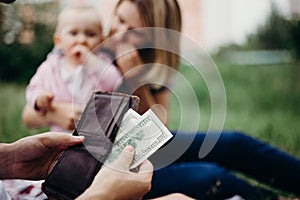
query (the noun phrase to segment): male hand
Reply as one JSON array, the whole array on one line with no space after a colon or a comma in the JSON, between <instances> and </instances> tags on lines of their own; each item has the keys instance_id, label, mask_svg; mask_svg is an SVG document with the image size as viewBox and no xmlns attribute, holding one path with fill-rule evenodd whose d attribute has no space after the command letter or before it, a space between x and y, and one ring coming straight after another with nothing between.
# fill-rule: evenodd
<instances>
[{"instance_id":1,"label":"male hand","mask_svg":"<svg viewBox=\"0 0 300 200\"><path fill-rule=\"evenodd\" d=\"M93 198L98 199L115 200L120 199L124 200L129 199L141 199L143 195L149 191L151 187L151 183L153 172L153 167L151 163L147 160L141 164L137 173L129 171L129 168L132 162L134 155L134 148L128 145L122 152L119 156L114 162L107 166L103 166L99 172L96 176L92 184L77 200Z\"/></svg>"},{"instance_id":2,"label":"male hand","mask_svg":"<svg viewBox=\"0 0 300 200\"><path fill-rule=\"evenodd\" d=\"M23 138L13 143L8 145L8 147L12 163L11 169L7 175L9 177L0 177L3 178L9 178L28 179L37 180L46 178L49 171L54 165L61 154L64 150L71 146L82 143L84 139L82 136L73 136L70 134L53 132L49 132Z\"/></svg>"}]
</instances>

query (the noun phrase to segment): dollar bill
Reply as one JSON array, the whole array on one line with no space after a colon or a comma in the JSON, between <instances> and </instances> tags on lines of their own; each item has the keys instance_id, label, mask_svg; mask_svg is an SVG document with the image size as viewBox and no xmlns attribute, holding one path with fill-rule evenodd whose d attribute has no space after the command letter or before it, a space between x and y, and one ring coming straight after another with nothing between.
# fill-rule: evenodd
<instances>
[{"instance_id":1,"label":"dollar bill","mask_svg":"<svg viewBox=\"0 0 300 200\"><path fill-rule=\"evenodd\" d=\"M132 145L135 149L135 155L132 164L130 168L134 168L141 164L145 160L156 151L171 138L172 138L172 134L170 132L155 114L151 109L150 109L141 116L130 113L124 117L121 126L131 126L129 127L122 127L118 133L117 139L116 139L111 152L106 161L107 164L115 160L122 151L127 145ZM136 112L132 110L131 112Z\"/></svg>"},{"instance_id":2,"label":"dollar bill","mask_svg":"<svg viewBox=\"0 0 300 200\"><path fill-rule=\"evenodd\" d=\"M122 135L131 129L136 123L137 125L137 120L142 116L137 113L137 112L130 108L125 114L119 128L117 135L115 139L115 141L119 140Z\"/></svg>"}]
</instances>

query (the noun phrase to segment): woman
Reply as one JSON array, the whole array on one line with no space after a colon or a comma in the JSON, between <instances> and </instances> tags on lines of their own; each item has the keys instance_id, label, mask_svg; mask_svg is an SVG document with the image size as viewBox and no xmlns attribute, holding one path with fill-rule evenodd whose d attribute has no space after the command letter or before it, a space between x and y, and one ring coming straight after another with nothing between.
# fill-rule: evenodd
<instances>
[{"instance_id":1,"label":"woman","mask_svg":"<svg viewBox=\"0 0 300 200\"><path fill-rule=\"evenodd\" d=\"M180 192L198 199L216 198L221 199L228 198L237 194L246 199L256 199L277 198L276 195L262 189L255 188L246 182L234 176L225 169L237 170L253 177L271 186L299 195L300 176L297 172L300 168L300 161L266 144L238 132L223 132L214 148L205 158L199 159L198 153L205 136L204 133L191 134L175 133L176 144L170 147L169 154L177 147L186 145L188 141L192 141L185 152L172 164L154 172L151 191L144 198L152 198L175 192ZM165 41L173 47L175 53L179 48L179 41L161 34L157 38L156 31L145 29L141 32L141 28L150 27L167 28L176 31L181 31L181 19L180 10L176 0L119 0L115 10L116 17L112 25L111 35L117 35L113 42L116 48L113 49L118 67L124 75L124 85L120 91L137 94L141 99L141 105L138 112L142 113L154 105L167 109L169 102L169 92L165 86L169 84L172 69L177 69L179 64L179 57L162 49L158 50L154 48L157 43ZM160 167L159 154L155 154L150 158L156 168ZM162 120L167 121L166 115L154 106L154 110ZM40 122L45 124L49 123L46 115ZM162 66L173 66L168 68L161 71ZM24 116L29 113L25 109Z\"/></svg>"},{"instance_id":2,"label":"woman","mask_svg":"<svg viewBox=\"0 0 300 200\"><path fill-rule=\"evenodd\" d=\"M235 132L224 132L211 152L204 158L200 164L198 155L200 147L204 140L205 134L198 133L197 135L177 133L175 138L178 142L174 145L174 149L182 144L185 144L192 140L192 143L184 154L174 164L154 172L152 189L146 197L152 197L155 195L161 195L173 191L182 192L198 199L204 196L214 189L218 191L214 194L208 194L223 198L229 197L238 194L247 199L258 199L271 194L262 190L260 191L230 174L224 169L213 163L217 163L227 168L240 171L270 185L290 192L299 193L298 186L300 182L300 177L296 175L300 168L300 161L280 151L243 134ZM122 46L121 50L116 49L116 62L128 83L135 89L130 89L126 92L132 92L141 98L140 114L157 104L167 109L169 102L169 92L166 86L169 80L164 73L168 73L170 71L161 71L158 67L162 64L177 69L179 62L178 56L172 53L155 49L154 55L154 60L155 66L149 69L148 74L155 74L153 79L148 80L148 84L141 84L140 77L130 78L126 78L126 74L130 72L133 67L144 65L141 49L147 47L136 43L137 41L123 34L124 38L118 39ZM112 27L111 34L121 33L134 28L153 27L167 28L177 31L181 31L181 18L179 6L175 0L166 0L162 1L158 4L152 0L120 0L117 5L115 11L115 19ZM175 52L179 52L179 40L169 36L170 42L166 44L173 44L168 48ZM160 38L163 34L156 35L152 33L154 46L161 42ZM151 159L156 167L159 155L154 154ZM155 110L162 119L166 119L159 110ZM158 82L164 86L156 87L153 82ZM134 47L138 47L138 50L133 51ZM125 49L132 53L125 53ZM175 35L166 33L168 36ZM191 181L183 181L188 179Z\"/></svg>"}]
</instances>

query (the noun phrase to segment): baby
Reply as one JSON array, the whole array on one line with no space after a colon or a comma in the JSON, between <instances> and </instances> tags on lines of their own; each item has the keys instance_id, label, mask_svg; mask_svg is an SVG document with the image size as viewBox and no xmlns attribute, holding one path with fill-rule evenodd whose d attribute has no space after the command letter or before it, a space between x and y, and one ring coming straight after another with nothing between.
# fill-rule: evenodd
<instances>
[{"instance_id":1,"label":"baby","mask_svg":"<svg viewBox=\"0 0 300 200\"><path fill-rule=\"evenodd\" d=\"M115 65L113 65L109 56L99 50L99 44L103 41L102 30L102 24L95 7L84 5L76 5L64 9L59 15L56 29L54 37L55 50L49 54L46 60L39 67L36 73L32 78L26 89L26 97L27 103L40 113L44 114L51 109L51 105L53 101L69 102L73 102L73 105L80 105L82 108L86 103L94 90L113 91L117 89L121 83L121 74ZM64 131L59 128L51 129L53 131Z\"/></svg>"}]
</instances>

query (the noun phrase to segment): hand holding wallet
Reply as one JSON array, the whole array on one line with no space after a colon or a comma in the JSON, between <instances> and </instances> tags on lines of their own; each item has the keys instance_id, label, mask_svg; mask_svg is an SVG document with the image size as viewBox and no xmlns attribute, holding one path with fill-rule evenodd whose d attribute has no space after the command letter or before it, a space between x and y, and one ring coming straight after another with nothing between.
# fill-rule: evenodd
<instances>
[{"instance_id":1,"label":"hand holding wallet","mask_svg":"<svg viewBox=\"0 0 300 200\"><path fill-rule=\"evenodd\" d=\"M65 200L69 200L74 199L86 190L90 185L110 152L120 124L125 113L131 108L137 110L139 102L139 97L120 93L103 92L98 91L93 93L73 134L85 136L85 140L83 144L78 145L68 148L59 159L55 166L46 179L42 186L43 191L47 194L49 198L53 198Z\"/></svg>"}]
</instances>

